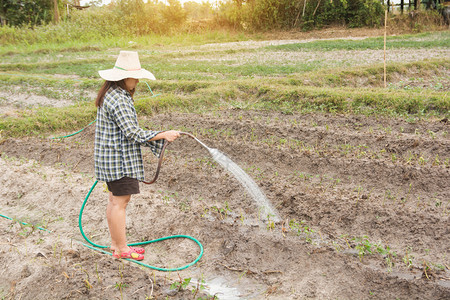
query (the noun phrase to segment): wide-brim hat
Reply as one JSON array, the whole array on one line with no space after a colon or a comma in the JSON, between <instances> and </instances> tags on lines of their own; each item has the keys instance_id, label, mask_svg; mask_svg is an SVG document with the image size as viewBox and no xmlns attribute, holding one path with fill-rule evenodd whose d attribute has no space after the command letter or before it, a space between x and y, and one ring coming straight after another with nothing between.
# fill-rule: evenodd
<instances>
[{"instance_id":1,"label":"wide-brim hat","mask_svg":"<svg viewBox=\"0 0 450 300\"><path fill-rule=\"evenodd\" d=\"M106 70L102 70L98 72L100 76L104 79L108 81L119 81L126 78L144 79L155 80L155 76L150 72L142 68L139 60L138 53L134 51L121 51L116 61L114 68Z\"/></svg>"}]
</instances>

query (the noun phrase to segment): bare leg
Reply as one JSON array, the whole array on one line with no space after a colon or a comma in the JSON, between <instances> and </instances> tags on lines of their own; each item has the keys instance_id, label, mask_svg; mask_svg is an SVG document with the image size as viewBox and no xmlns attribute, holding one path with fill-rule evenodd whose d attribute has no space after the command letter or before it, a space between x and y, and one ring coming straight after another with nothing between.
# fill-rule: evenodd
<instances>
[{"instance_id":1,"label":"bare leg","mask_svg":"<svg viewBox=\"0 0 450 300\"><path fill-rule=\"evenodd\" d=\"M130 250L126 243L126 209L127 205L131 198L131 195L119 196L114 196L110 191L109 195L109 199L107 207L107 217L108 225L111 237L111 250L116 251L123 252L127 252Z\"/></svg>"}]
</instances>

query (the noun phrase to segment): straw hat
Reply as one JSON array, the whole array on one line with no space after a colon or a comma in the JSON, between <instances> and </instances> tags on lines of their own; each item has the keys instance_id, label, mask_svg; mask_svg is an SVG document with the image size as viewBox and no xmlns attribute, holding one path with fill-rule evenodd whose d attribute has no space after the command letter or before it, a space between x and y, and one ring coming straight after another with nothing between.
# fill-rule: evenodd
<instances>
[{"instance_id":1,"label":"straw hat","mask_svg":"<svg viewBox=\"0 0 450 300\"><path fill-rule=\"evenodd\" d=\"M98 72L100 76L104 79L108 81L118 81L127 78L131 78L140 79L144 78L152 80L155 80L155 76L150 72L142 68L139 60L138 53L133 51L121 51L116 61L114 68L106 70L102 70Z\"/></svg>"}]
</instances>

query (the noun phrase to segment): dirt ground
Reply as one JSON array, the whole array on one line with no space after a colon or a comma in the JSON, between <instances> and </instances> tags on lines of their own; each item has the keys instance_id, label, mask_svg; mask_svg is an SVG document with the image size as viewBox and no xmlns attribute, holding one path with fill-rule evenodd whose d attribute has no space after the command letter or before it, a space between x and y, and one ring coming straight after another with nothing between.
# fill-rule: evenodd
<instances>
[{"instance_id":1,"label":"dirt ground","mask_svg":"<svg viewBox=\"0 0 450 300\"><path fill-rule=\"evenodd\" d=\"M285 114L270 112L227 109L222 111L199 114L163 113L140 119L142 127L176 129L192 133L207 145L219 149L245 170L257 183L284 221L277 223L263 222L257 206L242 186L213 160L205 149L188 137L182 137L168 146L158 181L152 185L141 184L141 194L134 196L127 210L128 242L138 242L178 234L192 235L202 243L205 253L196 265L179 272L154 271L131 262L115 260L108 255L86 248L78 227L80 206L94 181L93 158L94 125L74 137L54 141L50 137L15 139L6 139L0 146L0 213L13 219L0 218L0 299L191 299L195 298L246 299L450 299L450 235L449 208L450 200L449 137L450 125L447 119L408 121L391 118L328 114ZM147 245L145 262L158 267L178 267L192 262L199 254L199 247L193 242L182 238ZM107 196L104 184L99 183L90 197L82 219L83 229L91 240L102 245L108 245L108 233L105 215ZM153 177L157 161L146 149L144 153L147 175ZM182 289L171 289L170 285L191 278L190 284ZM18 221L44 226L48 231L22 224Z\"/></svg>"}]
</instances>

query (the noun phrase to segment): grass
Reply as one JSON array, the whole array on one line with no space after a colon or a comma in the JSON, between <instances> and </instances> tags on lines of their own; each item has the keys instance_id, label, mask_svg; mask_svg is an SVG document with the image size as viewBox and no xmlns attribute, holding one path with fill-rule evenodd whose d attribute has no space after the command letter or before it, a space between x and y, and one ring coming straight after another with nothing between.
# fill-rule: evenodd
<instances>
[{"instance_id":1,"label":"grass","mask_svg":"<svg viewBox=\"0 0 450 300\"><path fill-rule=\"evenodd\" d=\"M99 32L95 32L96 36L83 39L68 38L66 33L63 39L54 39L45 32L40 32L37 30L29 30L28 34L37 37L31 42L25 38L21 39L17 39L13 42L5 42L0 51L0 55L28 54L33 53L37 54L61 52L65 53L95 51L101 51L113 48L132 48L138 50L149 48L155 49L164 49L164 47L174 47L200 45L211 43L217 43L241 41L250 39L255 40L262 39L258 34L252 34L236 33L223 30L211 31L189 34L183 33L168 35L163 35L155 34L143 36L117 36L113 37L109 36L105 36ZM27 30L16 30L15 35L18 37Z\"/></svg>"},{"instance_id":2,"label":"grass","mask_svg":"<svg viewBox=\"0 0 450 300\"><path fill-rule=\"evenodd\" d=\"M53 133L65 130L73 130L82 128L91 122L96 116L96 112L95 108L92 104L80 103L73 106L62 108L42 108L35 110L24 110L16 117L3 118L0 122L0 130L2 131L2 135L15 136L22 136L39 135Z\"/></svg>"},{"instance_id":3,"label":"grass","mask_svg":"<svg viewBox=\"0 0 450 300\"><path fill-rule=\"evenodd\" d=\"M440 116L448 115L450 108L450 100L443 93L432 91L423 91L419 93L400 90L396 91L375 89L360 90L348 88L322 88L299 86L268 86L261 89L257 84L248 85L240 88L235 86L234 82L230 82L217 87L200 88L191 93L187 92L193 87L189 85L171 86L171 90L158 97L145 96L140 98L136 98L136 108L139 114L148 115L168 110L197 112L205 109L210 110L218 110L230 108L234 105L233 99L238 98L243 106L250 108L280 111L287 113L292 113L302 111L316 111L340 113L351 113L373 115L388 115L398 117L404 117L413 115L424 116L428 114ZM91 102L81 101L72 106L60 108L42 107L37 109L20 111L17 116L8 117L0 119L0 128L5 136L23 136L33 134L45 134L53 132L74 130L82 128L91 121L95 119L96 109Z\"/></svg>"},{"instance_id":4,"label":"grass","mask_svg":"<svg viewBox=\"0 0 450 300\"><path fill-rule=\"evenodd\" d=\"M317 41L309 43L296 43L284 45L268 46L265 48L269 50L294 51L304 50L311 51L315 51L319 50L323 51L342 50L382 50L384 47L384 42L383 37L376 37L357 40L348 40L344 39L323 41ZM450 34L447 32L438 32L436 33L427 33L416 35L407 35L400 37L388 37L386 42L389 49L410 48L414 49L442 47L447 49L450 45Z\"/></svg>"},{"instance_id":5,"label":"grass","mask_svg":"<svg viewBox=\"0 0 450 300\"><path fill-rule=\"evenodd\" d=\"M79 130L95 118L95 109L89 96L96 93L102 82L98 75L97 70L110 68L114 63L119 49L139 49L142 64L156 75L157 81L149 82L153 92L161 95L154 98L145 85L141 83L136 94L136 107L139 115L150 115L168 110L188 112L219 111L226 109L253 109L279 111L288 114L303 112L323 112L374 115L407 118L448 117L450 113L450 99L445 88L450 61L447 57L403 63L387 63L388 90L383 88L383 66L379 64L336 60L334 56L322 55L328 51L339 50L358 51L366 49L379 49L380 38L370 38L362 40L327 40L287 45L233 48L229 46L213 48L200 46L206 43L245 40L249 36L211 32L204 35L177 35L169 37L157 36L135 38L132 43L122 38L105 38L92 45L86 42L38 43L30 45L1 46L0 85L4 91L38 95L57 100L62 99L74 101L73 106L60 108L40 107L32 109L23 108L11 116L0 119L1 137L50 134L55 132ZM420 49L438 49L448 47L450 35L447 31L423 34L388 37L390 49L408 47ZM279 55L280 51L294 51L307 49L318 57L305 60L298 57L293 61L290 56L284 57ZM414 81L424 81L434 78L427 88L413 88ZM399 77L404 79L400 82L394 81Z\"/></svg>"}]
</instances>

